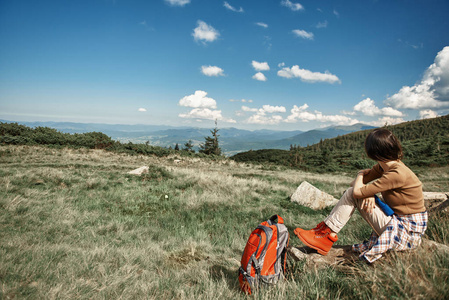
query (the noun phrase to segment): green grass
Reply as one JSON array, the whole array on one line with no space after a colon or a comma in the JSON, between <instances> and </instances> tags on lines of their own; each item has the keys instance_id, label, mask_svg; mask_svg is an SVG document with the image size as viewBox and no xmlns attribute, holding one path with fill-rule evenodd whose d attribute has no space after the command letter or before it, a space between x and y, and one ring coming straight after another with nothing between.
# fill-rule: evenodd
<instances>
[{"instance_id":1,"label":"green grass","mask_svg":"<svg viewBox=\"0 0 449 300\"><path fill-rule=\"evenodd\" d=\"M301 245L292 232L296 226L313 227L327 215L331 209L316 211L290 202L289 197L304 179L338 198L352 180L351 176L307 173L288 169L240 164L226 160L215 161L184 157L180 163L175 163L173 157L133 156L97 150L77 149L56 149L26 146L0 146L0 299L172 299L246 299L238 288L237 271L242 252L249 234L258 223L277 213L283 217L291 233L291 245ZM418 250L411 253L391 254L373 266L358 264L345 271L331 268L316 270L299 261L289 260L288 280L256 295L254 299L306 299L435 298L447 298L449 285L448 254L426 253ZM339 244L352 244L368 238L370 230L357 213L339 235ZM429 224L428 238L448 245L447 214L439 214ZM434 191L441 191L441 179L449 173L443 169L427 173L423 169L420 174L425 186ZM128 171L144 165L149 166L151 172L142 176L128 175Z\"/></svg>"}]
</instances>

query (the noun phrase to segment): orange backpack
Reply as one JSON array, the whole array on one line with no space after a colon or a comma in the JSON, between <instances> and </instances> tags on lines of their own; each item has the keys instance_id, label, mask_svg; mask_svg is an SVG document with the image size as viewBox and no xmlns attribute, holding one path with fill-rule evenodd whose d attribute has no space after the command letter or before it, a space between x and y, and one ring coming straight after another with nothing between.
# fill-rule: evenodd
<instances>
[{"instance_id":1,"label":"orange backpack","mask_svg":"<svg viewBox=\"0 0 449 300\"><path fill-rule=\"evenodd\" d=\"M261 284L276 284L284 273L286 265L287 248L289 243L289 234L282 218L278 215L274 215L268 220L263 222L251 233L243 253L239 270L239 279L241 290L250 295L254 290L258 289Z\"/></svg>"}]
</instances>

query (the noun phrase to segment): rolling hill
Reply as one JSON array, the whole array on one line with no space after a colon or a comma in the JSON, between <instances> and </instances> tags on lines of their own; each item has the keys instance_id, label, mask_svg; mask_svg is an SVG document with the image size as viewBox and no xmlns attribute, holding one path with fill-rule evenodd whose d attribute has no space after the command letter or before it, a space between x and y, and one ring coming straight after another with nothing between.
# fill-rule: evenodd
<instances>
[{"instance_id":1,"label":"rolling hill","mask_svg":"<svg viewBox=\"0 0 449 300\"><path fill-rule=\"evenodd\" d=\"M267 162L275 164L301 168L307 170L322 172L333 171L339 171L368 168L372 165L373 161L367 159L363 149L363 144L369 129L362 126L360 131L321 140L317 143L306 147L296 146L289 150L285 150L273 148L238 153L230 158L240 162L255 162L260 163ZM399 139L402 143L406 163L416 166L424 166L428 167L447 166L449 162L449 115L436 118L406 122L388 127ZM313 131L304 133L301 135L310 134L318 137L320 132ZM340 132L334 128L329 128L334 132Z\"/></svg>"},{"instance_id":2,"label":"rolling hill","mask_svg":"<svg viewBox=\"0 0 449 300\"><path fill-rule=\"evenodd\" d=\"M160 125L132 125L85 123L59 122L17 122L20 124L33 128L41 126L53 128L64 133L72 133L101 132L120 142L145 143L148 141L150 145L165 147L170 147L174 148L177 143L181 147L191 139L196 150L200 144L204 142L204 137L211 135L210 128L188 127L175 127ZM262 130L246 130L234 128L219 128L219 136L220 146L225 155L230 156L240 152L251 150L270 149L279 149L288 150L291 145L296 145L305 146L315 144L322 140L373 127L362 124L358 124L351 126L338 126L312 130L304 132L299 130L290 131ZM10 123L14 121L0 120L5 123Z\"/></svg>"}]
</instances>

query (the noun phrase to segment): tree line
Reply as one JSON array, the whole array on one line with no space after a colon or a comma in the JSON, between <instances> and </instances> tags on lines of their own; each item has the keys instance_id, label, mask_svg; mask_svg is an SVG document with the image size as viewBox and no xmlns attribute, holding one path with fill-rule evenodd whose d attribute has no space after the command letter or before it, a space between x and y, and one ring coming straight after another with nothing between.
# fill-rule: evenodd
<instances>
[{"instance_id":1,"label":"tree line","mask_svg":"<svg viewBox=\"0 0 449 300\"><path fill-rule=\"evenodd\" d=\"M184 144L184 148L180 149L177 143L174 149L170 147L167 148L158 146L154 146L147 142L143 144L130 143L123 143L114 140L105 134L100 132L76 133L73 134L61 132L53 128L40 126L33 128L16 123L12 123L0 122L0 144L19 145L45 145L51 147L67 147L78 148L101 149L123 153L162 156L167 156L171 154L179 154L185 156L191 156L193 155L200 156L221 157L221 149L219 146L219 138L217 124L215 122L215 127L211 132L211 136L205 137L204 143L200 144L198 153L195 153L193 142L190 140Z\"/></svg>"},{"instance_id":2,"label":"tree line","mask_svg":"<svg viewBox=\"0 0 449 300\"><path fill-rule=\"evenodd\" d=\"M309 171L322 172L349 171L370 168L375 162L369 159L364 152L364 141L371 129L356 132L330 139L322 140L316 144L305 147L291 145L289 150L269 149L245 152L234 155L231 159L242 162L271 163ZM395 134L402 143L404 154L404 162L409 165L430 167L445 166L449 165L449 115L441 117L407 122L396 125L384 125Z\"/></svg>"}]
</instances>

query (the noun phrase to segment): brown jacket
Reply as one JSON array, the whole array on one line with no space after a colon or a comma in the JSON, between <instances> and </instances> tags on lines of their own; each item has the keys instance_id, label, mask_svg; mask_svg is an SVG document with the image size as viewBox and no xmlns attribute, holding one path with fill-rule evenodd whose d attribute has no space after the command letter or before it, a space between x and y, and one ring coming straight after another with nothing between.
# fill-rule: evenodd
<instances>
[{"instance_id":1,"label":"brown jacket","mask_svg":"<svg viewBox=\"0 0 449 300\"><path fill-rule=\"evenodd\" d=\"M361 188L361 192L364 198L371 197L380 192L382 195L384 200L394 211L397 215L405 215L423 212L426 210L423 197L422 188L422 184L415 174L402 162L398 161L390 166L388 170L384 171L378 163L363 177L363 183L368 185L366 185Z\"/></svg>"}]
</instances>

